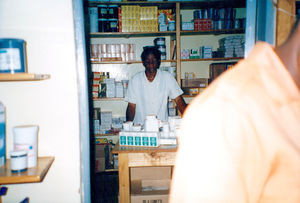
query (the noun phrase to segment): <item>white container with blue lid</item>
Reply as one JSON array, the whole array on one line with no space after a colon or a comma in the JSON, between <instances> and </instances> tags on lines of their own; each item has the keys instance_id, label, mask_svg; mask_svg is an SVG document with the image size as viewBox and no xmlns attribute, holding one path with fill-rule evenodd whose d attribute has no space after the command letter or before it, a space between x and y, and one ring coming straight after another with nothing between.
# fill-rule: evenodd
<instances>
[{"instance_id":1,"label":"white container with blue lid","mask_svg":"<svg viewBox=\"0 0 300 203\"><path fill-rule=\"evenodd\" d=\"M27 156L28 152L29 151L23 150L15 150L17 151L12 151L10 152L11 164L11 172L16 173L18 173L23 172L27 170L28 162L27 164L28 160Z\"/></svg>"},{"instance_id":2,"label":"white container with blue lid","mask_svg":"<svg viewBox=\"0 0 300 203\"><path fill-rule=\"evenodd\" d=\"M25 41L23 39L5 38L0 38L0 73L23 73L27 72L27 68L26 53Z\"/></svg>"}]
</instances>

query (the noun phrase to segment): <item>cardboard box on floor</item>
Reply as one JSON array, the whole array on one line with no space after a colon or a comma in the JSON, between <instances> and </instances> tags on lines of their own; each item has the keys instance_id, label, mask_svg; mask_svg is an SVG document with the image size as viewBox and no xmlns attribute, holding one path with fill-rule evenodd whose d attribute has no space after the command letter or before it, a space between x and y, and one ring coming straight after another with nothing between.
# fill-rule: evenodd
<instances>
[{"instance_id":1,"label":"cardboard box on floor","mask_svg":"<svg viewBox=\"0 0 300 203\"><path fill-rule=\"evenodd\" d=\"M151 201L155 201L159 203L167 203L169 196L169 191L171 179L171 167L138 167L134 168L131 168L131 203L140 203L146 201L146 202Z\"/></svg>"},{"instance_id":2,"label":"cardboard box on floor","mask_svg":"<svg viewBox=\"0 0 300 203\"><path fill-rule=\"evenodd\" d=\"M110 152L112 148L112 146L108 143L106 144L96 144L95 147L95 162L96 160L95 167L95 172L98 172L105 171L105 169L110 169L108 165L111 165L113 158L112 154L110 153L106 155L105 154L105 147L109 147ZM113 168L112 166L111 168Z\"/></svg>"},{"instance_id":3,"label":"cardboard box on floor","mask_svg":"<svg viewBox=\"0 0 300 203\"><path fill-rule=\"evenodd\" d=\"M95 166L95 172L100 172L105 170L105 158L104 149L105 145L103 145L97 144L95 147L95 157L96 161Z\"/></svg>"}]
</instances>

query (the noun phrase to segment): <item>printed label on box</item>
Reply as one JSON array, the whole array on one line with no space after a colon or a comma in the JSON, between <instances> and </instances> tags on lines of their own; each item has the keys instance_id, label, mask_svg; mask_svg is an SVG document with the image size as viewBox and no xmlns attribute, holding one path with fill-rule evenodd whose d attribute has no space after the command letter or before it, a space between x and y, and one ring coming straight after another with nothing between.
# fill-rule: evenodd
<instances>
[{"instance_id":1,"label":"printed label on box","mask_svg":"<svg viewBox=\"0 0 300 203\"><path fill-rule=\"evenodd\" d=\"M135 138L135 146L141 146L141 137L137 136Z\"/></svg>"},{"instance_id":2,"label":"printed label on box","mask_svg":"<svg viewBox=\"0 0 300 203\"><path fill-rule=\"evenodd\" d=\"M150 146L157 146L157 138L155 137L150 137Z\"/></svg>"},{"instance_id":3,"label":"printed label on box","mask_svg":"<svg viewBox=\"0 0 300 203\"><path fill-rule=\"evenodd\" d=\"M142 137L142 145L145 146L149 146L149 137Z\"/></svg>"},{"instance_id":4,"label":"printed label on box","mask_svg":"<svg viewBox=\"0 0 300 203\"><path fill-rule=\"evenodd\" d=\"M126 145L126 136L120 136L120 145Z\"/></svg>"},{"instance_id":5,"label":"printed label on box","mask_svg":"<svg viewBox=\"0 0 300 203\"><path fill-rule=\"evenodd\" d=\"M133 146L134 145L133 136L127 136L127 145L129 145Z\"/></svg>"}]
</instances>

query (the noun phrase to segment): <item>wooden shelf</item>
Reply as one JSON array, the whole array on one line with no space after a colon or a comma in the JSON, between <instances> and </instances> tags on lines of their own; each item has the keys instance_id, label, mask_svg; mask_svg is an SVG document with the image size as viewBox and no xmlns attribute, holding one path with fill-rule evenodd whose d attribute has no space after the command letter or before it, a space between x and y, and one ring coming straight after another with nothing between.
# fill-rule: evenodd
<instances>
[{"instance_id":1,"label":"wooden shelf","mask_svg":"<svg viewBox=\"0 0 300 203\"><path fill-rule=\"evenodd\" d=\"M192 31L185 30L187 31L180 31L180 34L183 35L210 35L208 34L212 35L229 34L241 34L245 33L245 29L222 29L220 30L206 30L198 31L190 30Z\"/></svg>"},{"instance_id":2,"label":"wooden shelf","mask_svg":"<svg viewBox=\"0 0 300 203\"><path fill-rule=\"evenodd\" d=\"M95 64L133 64L142 63L142 61L105 61L95 62L95 61L90 63ZM176 62L176 60L161 60L161 63L172 62Z\"/></svg>"},{"instance_id":3,"label":"wooden shelf","mask_svg":"<svg viewBox=\"0 0 300 203\"><path fill-rule=\"evenodd\" d=\"M47 173L54 160L54 157L38 157L37 167L29 168L25 171L20 173L12 173L11 170L10 163L10 159L8 159L6 165L2 167L0 167L0 184L12 184L27 183L42 182Z\"/></svg>"},{"instance_id":4,"label":"wooden shelf","mask_svg":"<svg viewBox=\"0 0 300 203\"><path fill-rule=\"evenodd\" d=\"M182 62L199 61L220 61L235 60L239 60L244 58L242 57L234 57L232 58L209 58L193 59L181 59Z\"/></svg>"},{"instance_id":5,"label":"wooden shelf","mask_svg":"<svg viewBox=\"0 0 300 203\"><path fill-rule=\"evenodd\" d=\"M123 37L121 38L139 37L147 37L164 36L171 36L176 35L176 31L167 31L163 32L104 32L90 33L90 37L93 38L97 37L106 38L117 38Z\"/></svg>"},{"instance_id":6,"label":"wooden shelf","mask_svg":"<svg viewBox=\"0 0 300 203\"><path fill-rule=\"evenodd\" d=\"M113 98L94 98L93 101L122 101L125 99L123 98L119 98L115 97Z\"/></svg>"},{"instance_id":7,"label":"wooden shelf","mask_svg":"<svg viewBox=\"0 0 300 203\"><path fill-rule=\"evenodd\" d=\"M18 81L32 81L45 80L50 78L50 75L48 74L42 74L24 73L16 73L12 74L8 73L1 73L0 76L0 82Z\"/></svg>"},{"instance_id":8,"label":"wooden shelf","mask_svg":"<svg viewBox=\"0 0 300 203\"><path fill-rule=\"evenodd\" d=\"M140 37L167 36L171 36L176 35L176 31L167 31L163 32L104 32L90 33L90 37L93 38L101 37L104 38L118 38L120 37L125 38L136 37ZM232 34L243 34L245 31L245 29L223 29L219 30L204 30L200 31L188 30L181 30L180 33L182 35L209 35Z\"/></svg>"},{"instance_id":9,"label":"wooden shelf","mask_svg":"<svg viewBox=\"0 0 300 203\"><path fill-rule=\"evenodd\" d=\"M235 60L239 60L244 58L242 57L233 57L231 58L209 58L193 59L181 59L182 62L195 61L220 61ZM126 62L122 61L103 61L101 62L90 62L93 64L131 64L142 63L142 61L130 61ZM176 60L162 60L161 63L171 62L176 62Z\"/></svg>"},{"instance_id":10,"label":"wooden shelf","mask_svg":"<svg viewBox=\"0 0 300 203\"><path fill-rule=\"evenodd\" d=\"M174 6L174 8L176 3L180 3L181 7L181 9L189 9L197 7L201 8L202 7L207 7L211 5L212 3L218 7L223 6L245 7L246 6L244 2L245 1L228 0L224 1L218 0L210 0L208 1L130 1L122 2L94 1L89 1L89 6L96 6L100 4L109 4L126 5L130 5L151 6L159 6L160 9L165 8L169 8L173 6Z\"/></svg>"},{"instance_id":11,"label":"wooden shelf","mask_svg":"<svg viewBox=\"0 0 300 203\"><path fill-rule=\"evenodd\" d=\"M95 134L94 137L101 137L114 136L118 136L118 133L109 133L107 134Z\"/></svg>"}]
</instances>

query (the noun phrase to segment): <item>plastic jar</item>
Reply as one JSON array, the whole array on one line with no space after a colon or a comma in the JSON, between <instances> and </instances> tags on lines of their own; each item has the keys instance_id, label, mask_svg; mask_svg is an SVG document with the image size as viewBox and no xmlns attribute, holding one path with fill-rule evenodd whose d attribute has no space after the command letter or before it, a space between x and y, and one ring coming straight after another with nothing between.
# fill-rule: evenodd
<instances>
[{"instance_id":1,"label":"plastic jar","mask_svg":"<svg viewBox=\"0 0 300 203\"><path fill-rule=\"evenodd\" d=\"M1 40L0 38L0 73L8 73L27 72L27 66L25 50L26 50L25 45L25 41L21 39L6 38L2 38Z\"/></svg>"},{"instance_id":2,"label":"plastic jar","mask_svg":"<svg viewBox=\"0 0 300 203\"><path fill-rule=\"evenodd\" d=\"M23 172L27 170L27 153L29 153L25 150L21 150L19 151L12 151L10 152L11 164L11 172L16 173Z\"/></svg>"},{"instance_id":3,"label":"plastic jar","mask_svg":"<svg viewBox=\"0 0 300 203\"><path fill-rule=\"evenodd\" d=\"M175 26L176 28L175 24L175 21L171 21L171 19L168 24L168 30L171 31L175 31Z\"/></svg>"},{"instance_id":4,"label":"plastic jar","mask_svg":"<svg viewBox=\"0 0 300 203\"><path fill-rule=\"evenodd\" d=\"M165 38L163 37L158 37L160 38L155 38L154 41L154 45L157 46L165 46L166 45L165 42Z\"/></svg>"},{"instance_id":5,"label":"plastic jar","mask_svg":"<svg viewBox=\"0 0 300 203\"><path fill-rule=\"evenodd\" d=\"M108 23L107 19L98 19L98 28L99 32L107 32L109 30L108 27Z\"/></svg>"},{"instance_id":6,"label":"plastic jar","mask_svg":"<svg viewBox=\"0 0 300 203\"><path fill-rule=\"evenodd\" d=\"M118 16L118 5L108 5L108 18L116 18L117 20Z\"/></svg>"},{"instance_id":7,"label":"plastic jar","mask_svg":"<svg viewBox=\"0 0 300 203\"><path fill-rule=\"evenodd\" d=\"M107 7L108 9L107 5L100 5L96 6L98 7L98 18L101 19L102 18L103 19L107 19L108 17L108 11Z\"/></svg>"},{"instance_id":8,"label":"plastic jar","mask_svg":"<svg viewBox=\"0 0 300 203\"><path fill-rule=\"evenodd\" d=\"M118 32L118 19L108 19L109 28L109 32Z\"/></svg>"}]
</instances>

